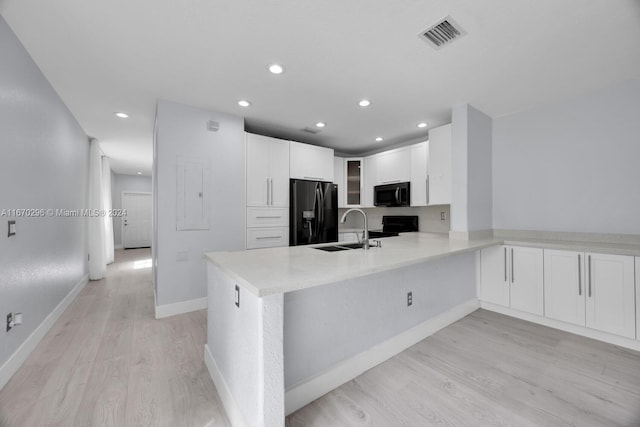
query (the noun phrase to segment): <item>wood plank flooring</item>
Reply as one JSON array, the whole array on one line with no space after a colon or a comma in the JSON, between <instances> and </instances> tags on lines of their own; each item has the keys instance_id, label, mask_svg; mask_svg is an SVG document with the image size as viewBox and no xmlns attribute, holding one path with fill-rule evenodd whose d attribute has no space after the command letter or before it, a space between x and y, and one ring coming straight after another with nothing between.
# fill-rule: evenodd
<instances>
[{"instance_id":1,"label":"wood plank flooring","mask_svg":"<svg viewBox=\"0 0 640 427\"><path fill-rule=\"evenodd\" d=\"M0 427L61 426L212 426L226 426L230 425L203 361L204 344L206 340L206 310L158 320L154 319L154 302L150 268L145 266L143 261L150 258L150 249L116 251L116 262L109 266L107 277L102 281L89 282L10 381L0 392Z\"/></svg>"},{"instance_id":2,"label":"wood plank flooring","mask_svg":"<svg viewBox=\"0 0 640 427\"><path fill-rule=\"evenodd\" d=\"M310 426L430 426L640 426L640 353L482 310L473 313L308 405L288 417L287 427Z\"/></svg>"},{"instance_id":3,"label":"wood plank flooring","mask_svg":"<svg viewBox=\"0 0 640 427\"><path fill-rule=\"evenodd\" d=\"M640 353L489 312L479 310L306 406L287 418L287 427L394 426L640 426ZM149 250L119 250L105 280L89 283L58 321L8 384L0 392L0 427L61 426L228 426L229 422L203 361L203 347L206 340L206 311L201 311L159 320L155 320L150 268L133 269L135 262L150 258Z\"/></svg>"}]
</instances>

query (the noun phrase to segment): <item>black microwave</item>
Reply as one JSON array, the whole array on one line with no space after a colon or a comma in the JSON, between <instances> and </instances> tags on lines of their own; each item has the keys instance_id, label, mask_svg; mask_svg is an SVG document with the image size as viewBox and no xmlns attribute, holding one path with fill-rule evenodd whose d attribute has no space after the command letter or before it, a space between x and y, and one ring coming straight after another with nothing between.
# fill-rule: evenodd
<instances>
[{"instance_id":1,"label":"black microwave","mask_svg":"<svg viewBox=\"0 0 640 427\"><path fill-rule=\"evenodd\" d=\"M389 207L410 206L410 182L400 182L402 183L379 185L374 187L374 206Z\"/></svg>"}]
</instances>

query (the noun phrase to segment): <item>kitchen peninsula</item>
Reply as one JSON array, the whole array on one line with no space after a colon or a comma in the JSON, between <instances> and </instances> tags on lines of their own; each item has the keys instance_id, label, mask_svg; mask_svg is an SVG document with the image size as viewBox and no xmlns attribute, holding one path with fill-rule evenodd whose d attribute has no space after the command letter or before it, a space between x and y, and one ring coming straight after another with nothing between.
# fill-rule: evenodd
<instances>
[{"instance_id":1,"label":"kitchen peninsula","mask_svg":"<svg viewBox=\"0 0 640 427\"><path fill-rule=\"evenodd\" d=\"M467 241L451 240L444 234L411 233L384 239L380 248L326 252L307 246L275 248L252 251L207 253L208 267L208 327L205 360L233 425L269 426L284 425L284 416L298 409L331 390L478 308L477 287L479 249L500 243L492 239Z\"/></svg>"}]
</instances>

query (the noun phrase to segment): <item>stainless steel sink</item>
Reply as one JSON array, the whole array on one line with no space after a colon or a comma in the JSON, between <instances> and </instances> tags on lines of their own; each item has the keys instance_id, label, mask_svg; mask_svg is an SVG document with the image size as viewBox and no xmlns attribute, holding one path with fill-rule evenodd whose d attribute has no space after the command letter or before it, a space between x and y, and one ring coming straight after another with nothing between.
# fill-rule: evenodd
<instances>
[{"instance_id":1,"label":"stainless steel sink","mask_svg":"<svg viewBox=\"0 0 640 427\"><path fill-rule=\"evenodd\" d=\"M350 243L348 244L343 244L330 246L316 247L314 249L322 250L323 251L332 252L348 250L356 249L360 249L364 246L360 243Z\"/></svg>"}]
</instances>

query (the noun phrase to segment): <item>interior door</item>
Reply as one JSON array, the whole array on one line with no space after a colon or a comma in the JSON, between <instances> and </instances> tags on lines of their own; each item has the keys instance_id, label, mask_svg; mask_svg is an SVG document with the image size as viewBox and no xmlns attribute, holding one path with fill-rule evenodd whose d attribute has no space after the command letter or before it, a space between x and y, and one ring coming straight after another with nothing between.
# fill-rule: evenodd
<instances>
[{"instance_id":1,"label":"interior door","mask_svg":"<svg viewBox=\"0 0 640 427\"><path fill-rule=\"evenodd\" d=\"M122 219L122 240L124 249L128 248L151 247L152 201L151 193L131 192L122 192L122 207L128 214Z\"/></svg>"}]
</instances>

